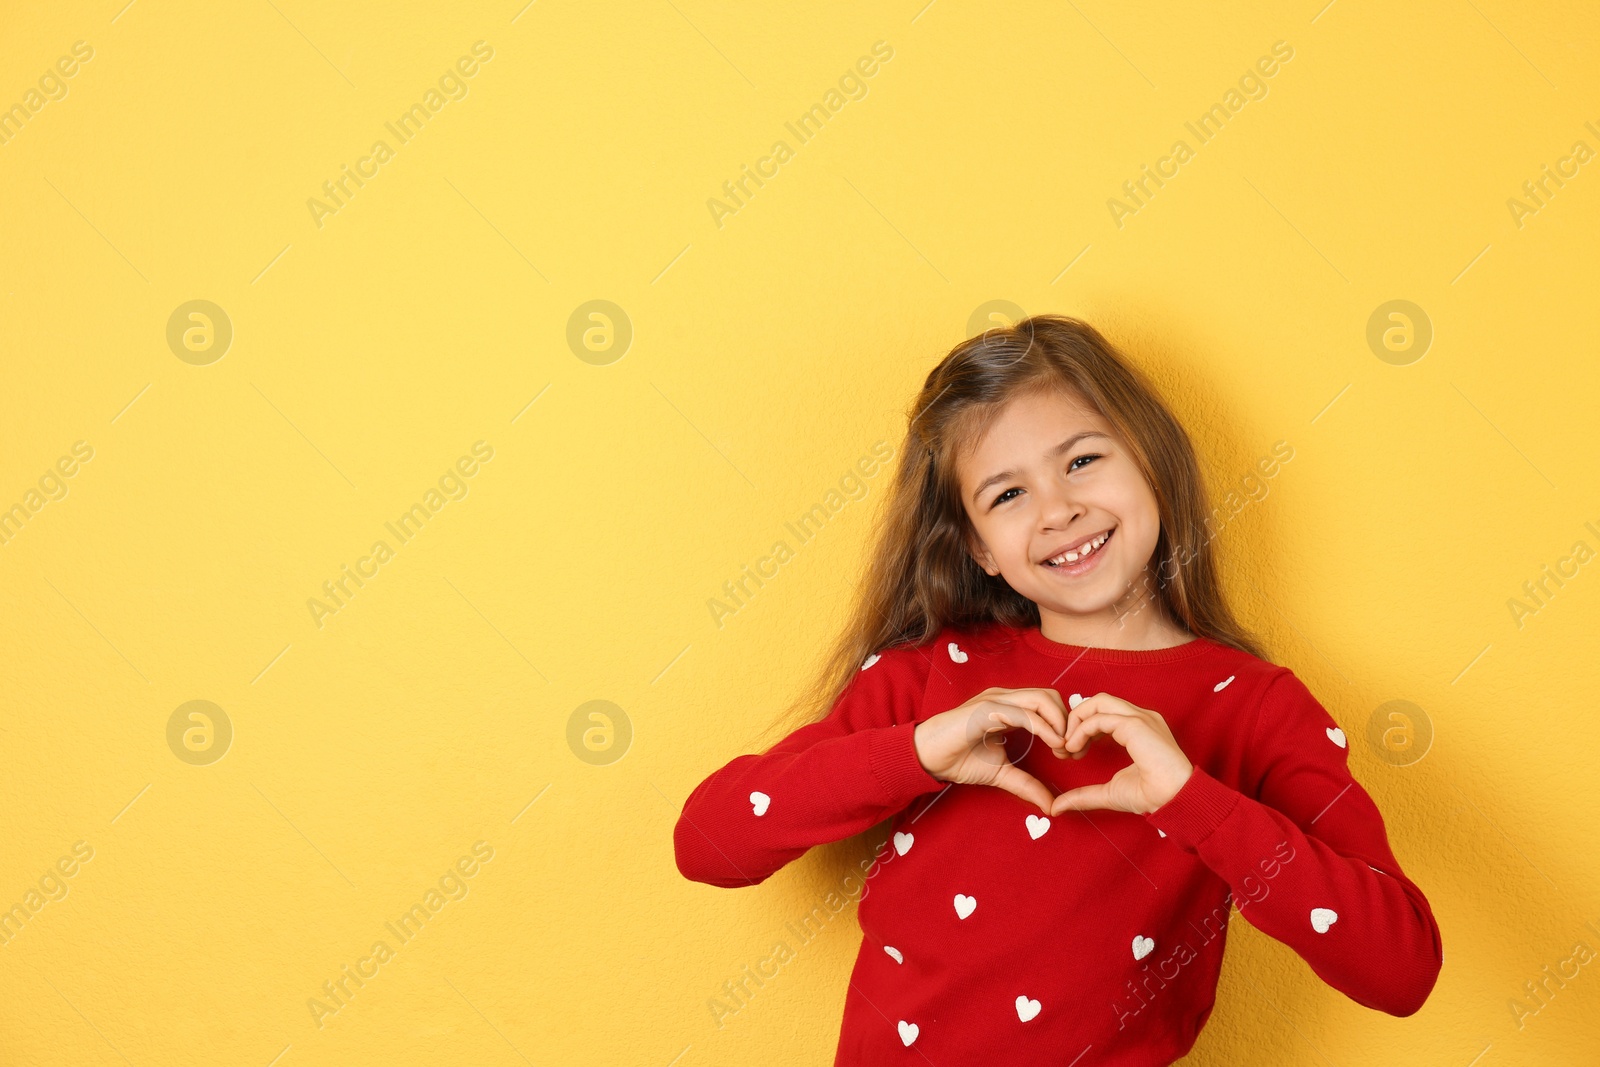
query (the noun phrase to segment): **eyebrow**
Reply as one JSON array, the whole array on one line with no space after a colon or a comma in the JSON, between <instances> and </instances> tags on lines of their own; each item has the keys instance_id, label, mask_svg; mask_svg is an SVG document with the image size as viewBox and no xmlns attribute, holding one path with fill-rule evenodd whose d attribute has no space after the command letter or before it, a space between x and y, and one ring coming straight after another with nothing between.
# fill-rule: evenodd
<instances>
[{"instance_id":1,"label":"eyebrow","mask_svg":"<svg viewBox=\"0 0 1600 1067\"><path fill-rule=\"evenodd\" d=\"M1093 430L1080 432L1071 436L1049 450L1043 457L1047 460L1052 460L1068 452L1081 440L1091 437L1104 437L1110 439L1108 434ZM992 485L1016 477L1017 471L1007 470L992 475L979 484L972 493L972 500L976 504L980 496Z\"/></svg>"}]
</instances>

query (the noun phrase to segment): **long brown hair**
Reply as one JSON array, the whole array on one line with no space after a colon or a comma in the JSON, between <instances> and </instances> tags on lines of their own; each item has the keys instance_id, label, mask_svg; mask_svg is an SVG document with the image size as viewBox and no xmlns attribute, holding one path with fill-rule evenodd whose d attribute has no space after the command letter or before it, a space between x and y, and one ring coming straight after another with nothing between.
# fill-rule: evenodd
<instances>
[{"instance_id":1,"label":"long brown hair","mask_svg":"<svg viewBox=\"0 0 1600 1067\"><path fill-rule=\"evenodd\" d=\"M1036 392L1067 389L1106 419L1126 446L1156 497L1161 530L1154 553L1157 602L1194 634L1266 659L1261 642L1237 622L1227 603L1207 529L1208 499L1191 440L1143 373L1087 322L1061 315L1038 315L960 342L934 367L908 411L908 427L861 585L856 589L850 617L811 685L772 726L779 728L825 718L868 655L894 645L925 645L945 627L974 628L992 623L1035 628L1041 622L1037 605L1011 588L1001 576L989 576L966 551L972 528L961 501L955 459L982 434L1009 400Z\"/></svg>"}]
</instances>

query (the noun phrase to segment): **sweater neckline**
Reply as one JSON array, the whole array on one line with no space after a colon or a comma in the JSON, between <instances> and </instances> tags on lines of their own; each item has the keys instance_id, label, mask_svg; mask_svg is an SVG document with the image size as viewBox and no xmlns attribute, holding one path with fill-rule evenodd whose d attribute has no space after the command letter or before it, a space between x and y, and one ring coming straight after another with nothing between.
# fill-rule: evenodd
<instances>
[{"instance_id":1,"label":"sweater neckline","mask_svg":"<svg viewBox=\"0 0 1600 1067\"><path fill-rule=\"evenodd\" d=\"M1156 649L1117 649L1094 646L1083 646L1056 642L1044 636L1037 626L1021 628L1022 639L1033 649L1053 658L1078 660L1097 663L1131 665L1171 663L1191 659L1208 651L1213 644L1200 636L1182 644Z\"/></svg>"}]
</instances>

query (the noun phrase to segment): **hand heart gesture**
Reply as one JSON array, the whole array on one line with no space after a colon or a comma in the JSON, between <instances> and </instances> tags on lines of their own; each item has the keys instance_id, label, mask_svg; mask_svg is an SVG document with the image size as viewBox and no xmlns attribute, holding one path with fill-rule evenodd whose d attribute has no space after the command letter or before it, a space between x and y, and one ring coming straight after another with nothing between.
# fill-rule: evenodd
<instances>
[{"instance_id":1,"label":"hand heart gesture","mask_svg":"<svg viewBox=\"0 0 1600 1067\"><path fill-rule=\"evenodd\" d=\"M1054 815L1071 810L1111 809L1146 815L1172 800L1192 774L1193 766L1176 742L1162 715L1101 691L1081 701L1067 714L1065 750L1074 760L1082 757L1093 740L1106 735L1126 749L1134 763L1116 772L1107 782L1075 788L1056 796L1048 813Z\"/></svg>"}]
</instances>

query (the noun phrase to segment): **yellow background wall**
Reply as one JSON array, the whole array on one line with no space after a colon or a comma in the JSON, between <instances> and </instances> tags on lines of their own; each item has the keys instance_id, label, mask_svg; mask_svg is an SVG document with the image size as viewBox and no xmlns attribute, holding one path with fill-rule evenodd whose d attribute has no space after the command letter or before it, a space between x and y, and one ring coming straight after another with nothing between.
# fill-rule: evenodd
<instances>
[{"instance_id":1,"label":"yellow background wall","mask_svg":"<svg viewBox=\"0 0 1600 1067\"><path fill-rule=\"evenodd\" d=\"M850 908L719 1027L707 1004L818 904L872 839L821 847L754 890L689 884L675 871L670 831L692 786L762 736L838 625L888 473L865 478L809 544L784 531L882 440L898 450L905 405L932 364L994 306L1086 316L1149 368L1195 436L1223 510L1219 541L1239 608L1352 735L1351 764L1385 811L1395 851L1434 904L1447 946L1440 984L1419 1016L1397 1021L1326 989L1289 950L1239 923L1196 1064L1579 1064L1600 1037L1600 963L1534 1003L1523 988L1600 938L1595 637L1600 588L1594 299L1600 202L1600 21L1591 5L1466 2L1207 5L827 3L768 8L704 3L212 4L108 1L7 7L0 19L0 105L22 104L0 149L5 244L0 262L0 508L20 507L0 547L0 906L21 905L0 949L0 1061L22 1064L710 1064L830 1063L858 931ZM1187 129L1280 42L1292 51L1204 144ZM710 602L782 538L796 551L756 596L718 620ZM1433 738L1425 755L1363 742L1374 714L1396 699ZM1428 347L1368 345L1368 321L1390 300L1407 300ZM758 164L770 177L726 211L707 203ZM1140 205L1121 190L1149 165L1172 175ZM349 965L372 975L339 1005L323 992ZM1572 175L1537 204L1522 189L1549 165ZM1538 605L1522 589L1549 565L1570 576ZM833 102L827 123L803 144L784 125ZM387 528L416 503L433 514L404 542ZM349 166L370 176L335 203L322 190ZM591 701L610 702L611 737L585 736ZM1294 456L1266 481L1250 473L1280 440ZM427 121L404 143L386 129L415 103ZM349 566L370 575L335 602L322 591ZM427 920L407 942L387 927L415 904ZM857 82L844 77L879 43L893 54Z\"/></svg>"}]
</instances>

